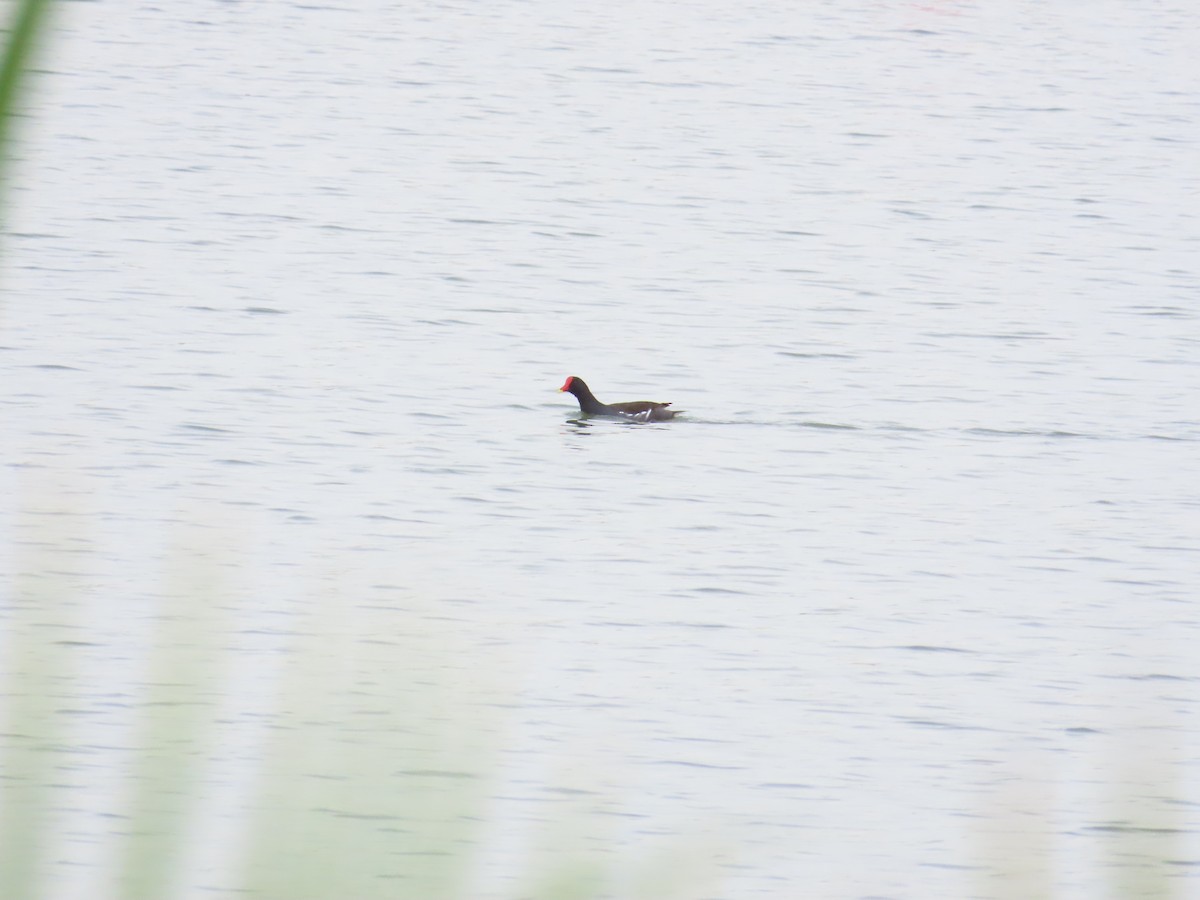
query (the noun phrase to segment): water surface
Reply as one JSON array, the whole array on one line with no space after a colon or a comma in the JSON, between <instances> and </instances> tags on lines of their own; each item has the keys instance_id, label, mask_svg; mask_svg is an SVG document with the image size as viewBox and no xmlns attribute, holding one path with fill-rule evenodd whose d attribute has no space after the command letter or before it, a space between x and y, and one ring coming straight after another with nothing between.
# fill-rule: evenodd
<instances>
[{"instance_id":1,"label":"water surface","mask_svg":"<svg viewBox=\"0 0 1200 900\"><path fill-rule=\"evenodd\" d=\"M82 646L64 653L80 676L55 689L77 713L63 740L89 767L55 795L66 816L52 877L62 896L84 896L109 865L135 721L154 690L145 663L163 618L196 621L176 641L220 657L206 826L178 880L185 894L232 890L230 828L252 798L284 657L306 672L349 671L326 716L357 748L394 739L401 725L358 733L358 715L419 707L421 671L472 686L467 706L492 745L475 879L469 896L517 896L521 857L566 815L587 846L636 857L643 847L714 845L712 879L692 897L894 897L1097 896L1113 883L1138 896L1196 894L1198 450L1196 23L1189 8L1160 4L827 3L573 8L504 3L357 9L287 4L64 6L27 127L9 218L0 341L5 551L10 641L56 646L27 589L49 578L72 597ZM583 422L557 387L569 373L586 377L602 400L669 399L688 416L666 425ZM438 732L438 713L405 714L404 727ZM159 599L191 592L208 599L164 612Z\"/></svg>"}]
</instances>

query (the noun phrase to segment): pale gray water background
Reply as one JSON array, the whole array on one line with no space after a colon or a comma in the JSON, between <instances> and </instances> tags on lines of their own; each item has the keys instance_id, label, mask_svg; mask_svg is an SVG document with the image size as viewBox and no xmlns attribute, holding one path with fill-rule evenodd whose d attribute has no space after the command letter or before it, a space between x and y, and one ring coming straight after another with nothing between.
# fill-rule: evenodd
<instances>
[{"instance_id":1,"label":"pale gray water background","mask_svg":"<svg viewBox=\"0 0 1200 900\"><path fill-rule=\"evenodd\" d=\"M47 557L79 583L89 619L86 685L75 690L92 773L61 801L72 817L55 874L64 896L92 896L127 729L157 596L174 565L217 567L236 629L236 685L221 702L229 740L254 745L282 640L320 603L344 609L337 652L436 626L473 648L444 666L497 666L500 766L477 897L511 895L525 832L555 819L563 791L583 790L584 834L617 853L712 832L719 884L697 897L1001 897L1004 865L1040 871L1059 897L1094 898L1130 871L1165 872L1180 897L1200 897L1200 618L1196 606L1200 536L1198 16L1187 3L368 4L364 5L66 3L47 57L8 217L0 339L5 568ZM569 373L585 377L603 400L670 399L689 416L670 425L575 424L558 386ZM190 886L210 897L216 877L203 871ZM1016 863L990 851L1016 842Z\"/></svg>"}]
</instances>

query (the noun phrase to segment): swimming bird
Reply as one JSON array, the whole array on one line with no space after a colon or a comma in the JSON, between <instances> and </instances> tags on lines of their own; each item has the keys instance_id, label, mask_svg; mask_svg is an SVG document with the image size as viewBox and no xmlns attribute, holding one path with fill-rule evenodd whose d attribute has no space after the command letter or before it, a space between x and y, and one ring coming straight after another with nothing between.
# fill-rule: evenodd
<instances>
[{"instance_id":1,"label":"swimming bird","mask_svg":"<svg viewBox=\"0 0 1200 900\"><path fill-rule=\"evenodd\" d=\"M569 376L558 391L572 393L579 402L581 412L586 416L606 416L633 420L642 422L665 421L672 419L681 412L667 409L671 404L669 402L635 401L611 404L605 404L596 399L586 383L578 376Z\"/></svg>"}]
</instances>

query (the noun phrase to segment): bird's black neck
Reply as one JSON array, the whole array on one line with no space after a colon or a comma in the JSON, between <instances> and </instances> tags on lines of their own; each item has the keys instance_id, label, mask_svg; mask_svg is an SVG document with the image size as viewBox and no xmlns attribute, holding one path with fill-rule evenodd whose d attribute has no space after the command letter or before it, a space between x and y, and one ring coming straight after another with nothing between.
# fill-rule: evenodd
<instances>
[{"instance_id":1,"label":"bird's black neck","mask_svg":"<svg viewBox=\"0 0 1200 900\"><path fill-rule=\"evenodd\" d=\"M569 390L579 401L582 412L591 415L602 414L608 408L596 399L585 382L575 377Z\"/></svg>"}]
</instances>

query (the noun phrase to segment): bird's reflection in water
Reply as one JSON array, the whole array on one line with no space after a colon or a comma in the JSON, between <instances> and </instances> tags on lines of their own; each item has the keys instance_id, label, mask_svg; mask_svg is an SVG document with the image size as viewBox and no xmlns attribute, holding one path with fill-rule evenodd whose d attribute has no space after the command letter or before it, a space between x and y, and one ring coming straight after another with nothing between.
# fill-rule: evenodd
<instances>
[{"instance_id":1,"label":"bird's reflection in water","mask_svg":"<svg viewBox=\"0 0 1200 900\"><path fill-rule=\"evenodd\" d=\"M596 434L600 432L592 431L599 425L609 425L621 428L627 427L648 428L655 430L661 430L663 426L659 423L647 423L641 420L630 417L589 417L587 418L572 418L564 421L564 425L570 427L565 429L568 433L589 434Z\"/></svg>"}]
</instances>

